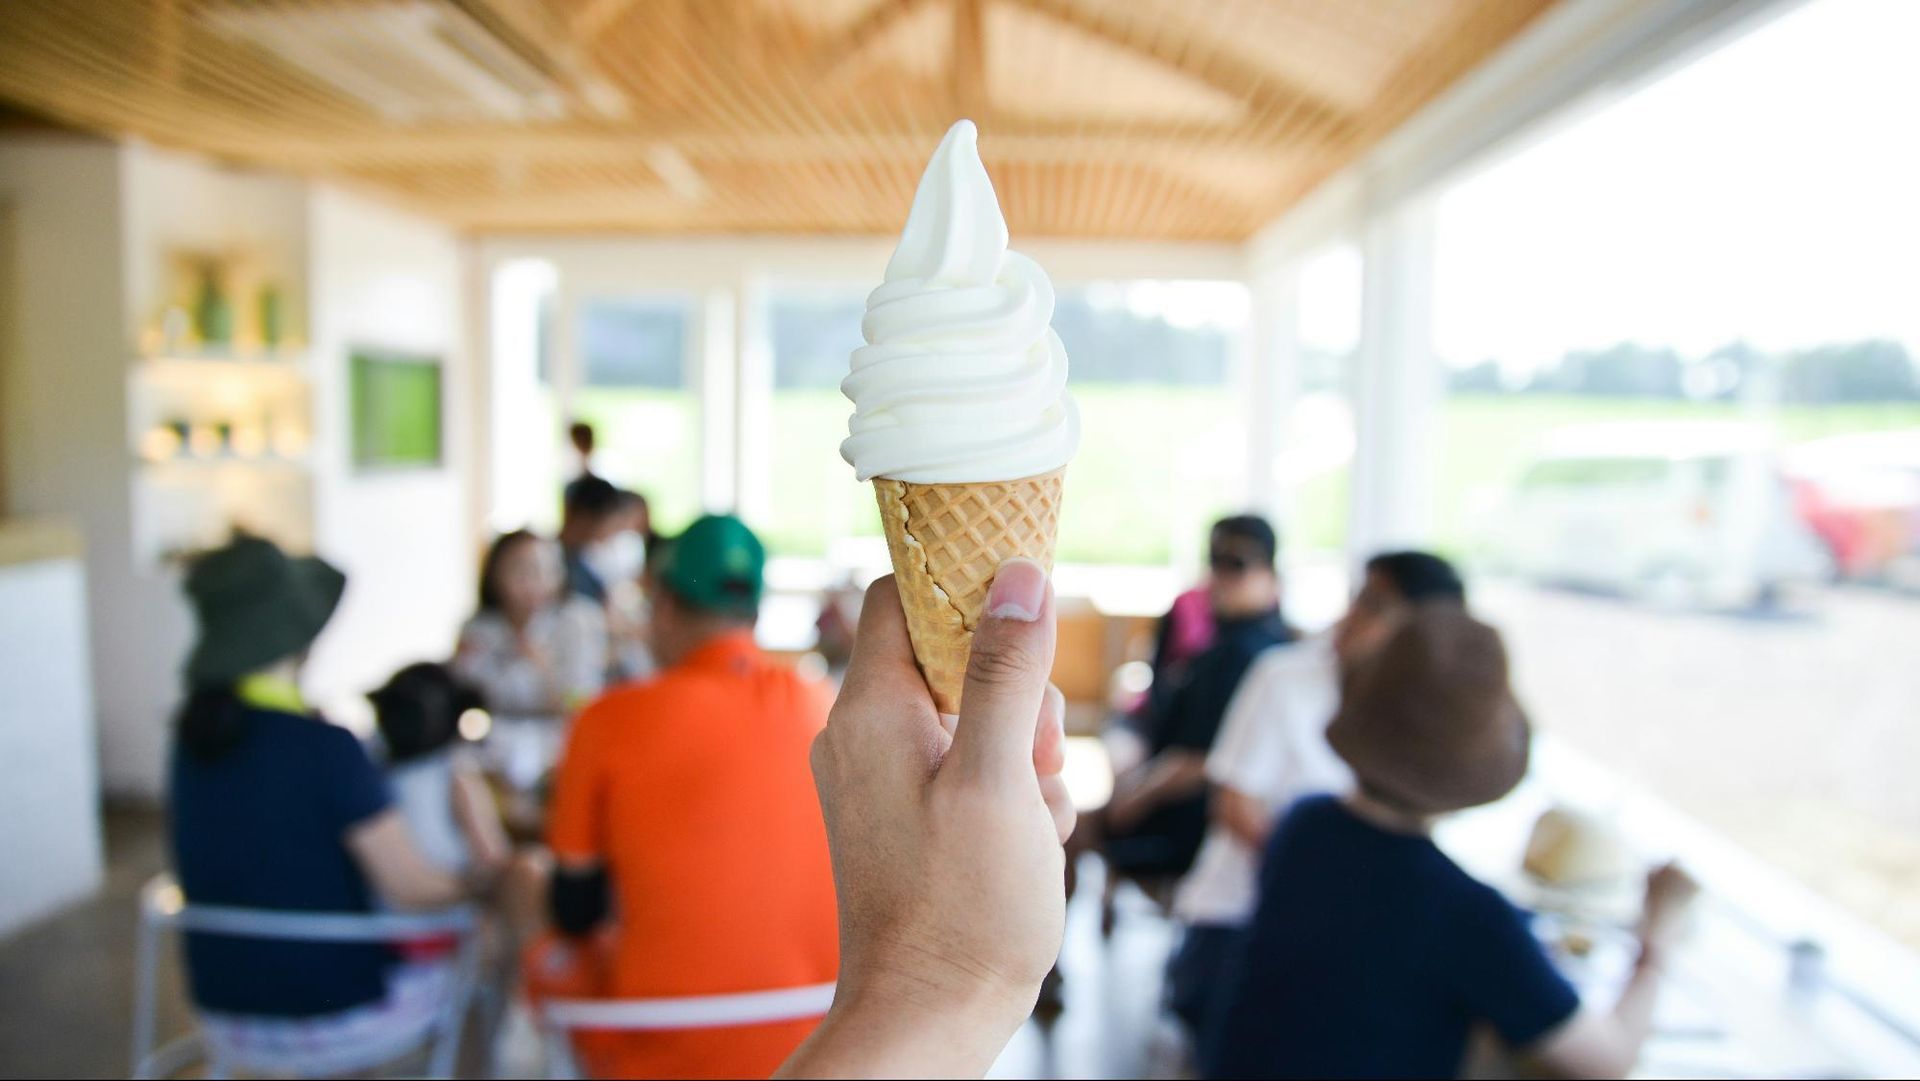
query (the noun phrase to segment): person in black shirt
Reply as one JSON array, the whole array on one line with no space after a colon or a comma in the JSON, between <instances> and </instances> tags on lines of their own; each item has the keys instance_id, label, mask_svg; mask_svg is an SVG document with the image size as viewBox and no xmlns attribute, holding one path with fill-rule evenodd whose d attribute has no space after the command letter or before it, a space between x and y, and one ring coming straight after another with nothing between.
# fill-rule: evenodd
<instances>
[{"instance_id":1,"label":"person in black shirt","mask_svg":"<svg viewBox=\"0 0 1920 1081\"><path fill-rule=\"evenodd\" d=\"M1208 799L1204 765L1229 701L1255 657L1269 648L1292 641L1297 636L1281 616L1277 534L1263 518L1249 515L1225 518L1214 525L1210 540L1208 593L1217 628L1212 644L1190 662L1182 682L1168 693L1146 727L1150 754L1145 762L1117 777L1113 797L1104 814L1104 853L1110 869L1118 875L1140 878L1175 878L1189 870L1206 831Z\"/></svg>"},{"instance_id":2,"label":"person in black shirt","mask_svg":"<svg viewBox=\"0 0 1920 1081\"><path fill-rule=\"evenodd\" d=\"M1326 733L1331 747L1350 765L1358 785L1344 796L1314 795L1299 801L1270 837L1260 875L1260 898L1240 955L1228 965L1219 1008L1202 1040L1199 1066L1203 1077L1453 1077L1465 1071L1470 1032L1482 1025L1552 1075L1617 1078L1630 1072L1649 1032L1655 997L1697 885L1671 863L1649 875L1637 963L1611 1010L1582 1010L1579 997L1533 935L1526 914L1455 864L1430 838L1435 822L1449 813L1498 800L1519 783L1527 768L1531 727L1509 687L1507 657L1497 632L1471 618L1457 601L1435 600L1407 607L1386 643L1345 671L1341 706Z\"/></svg>"}]
</instances>

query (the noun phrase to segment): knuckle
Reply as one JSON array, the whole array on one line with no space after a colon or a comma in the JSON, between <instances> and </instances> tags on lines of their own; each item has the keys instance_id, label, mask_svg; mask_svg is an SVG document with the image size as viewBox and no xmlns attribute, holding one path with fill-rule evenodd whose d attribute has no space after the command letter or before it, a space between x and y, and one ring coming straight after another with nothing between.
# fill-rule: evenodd
<instances>
[{"instance_id":1,"label":"knuckle","mask_svg":"<svg viewBox=\"0 0 1920 1081\"><path fill-rule=\"evenodd\" d=\"M983 682L998 684L1013 684L1028 680L1042 668L1042 651L1036 644L1011 635L976 639L970 663L970 675Z\"/></svg>"}]
</instances>

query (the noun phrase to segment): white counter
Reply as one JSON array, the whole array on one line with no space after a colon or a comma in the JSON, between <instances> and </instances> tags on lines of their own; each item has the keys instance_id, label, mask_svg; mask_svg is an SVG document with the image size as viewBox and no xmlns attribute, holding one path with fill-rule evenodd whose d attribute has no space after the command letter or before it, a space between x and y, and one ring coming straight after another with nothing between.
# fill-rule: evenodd
<instances>
[{"instance_id":1,"label":"white counter","mask_svg":"<svg viewBox=\"0 0 1920 1081\"><path fill-rule=\"evenodd\" d=\"M96 889L102 873L96 741L86 618L86 590L79 538L72 530L47 523L0 523L0 869L0 936Z\"/></svg>"}]
</instances>

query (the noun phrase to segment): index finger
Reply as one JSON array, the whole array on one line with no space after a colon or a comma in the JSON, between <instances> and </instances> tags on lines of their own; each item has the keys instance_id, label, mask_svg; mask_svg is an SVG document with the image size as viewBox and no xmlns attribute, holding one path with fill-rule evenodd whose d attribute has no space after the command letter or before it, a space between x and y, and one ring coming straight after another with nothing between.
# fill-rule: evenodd
<instances>
[{"instance_id":1,"label":"index finger","mask_svg":"<svg viewBox=\"0 0 1920 1081\"><path fill-rule=\"evenodd\" d=\"M892 574L874 581L864 596L849 663L835 707L829 717L829 727L880 728L888 741L897 740L903 732L911 733L914 746L938 747L939 717L915 659L905 618Z\"/></svg>"},{"instance_id":2,"label":"index finger","mask_svg":"<svg viewBox=\"0 0 1920 1081\"><path fill-rule=\"evenodd\" d=\"M853 642L852 652L843 686L865 686L873 682L889 688L917 683L931 702L914 659L905 617L893 574L874 580L865 593Z\"/></svg>"}]
</instances>

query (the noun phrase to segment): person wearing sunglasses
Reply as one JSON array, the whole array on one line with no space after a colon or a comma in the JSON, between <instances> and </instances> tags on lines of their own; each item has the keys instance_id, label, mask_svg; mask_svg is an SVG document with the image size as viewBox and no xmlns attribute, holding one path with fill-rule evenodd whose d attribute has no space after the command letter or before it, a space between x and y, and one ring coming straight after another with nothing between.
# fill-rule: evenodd
<instances>
[{"instance_id":1,"label":"person wearing sunglasses","mask_svg":"<svg viewBox=\"0 0 1920 1081\"><path fill-rule=\"evenodd\" d=\"M1292 641L1297 635L1281 616L1277 534L1264 518L1243 514L1215 522L1210 535L1207 592L1217 629L1212 644L1191 662L1180 685L1165 697L1161 715L1152 719L1148 759L1117 777L1113 797L1097 824L1104 834L1102 849L1113 874L1152 883L1171 883L1191 867L1207 829L1209 797L1204 765L1231 697L1255 658L1272 647Z\"/></svg>"}]
</instances>

